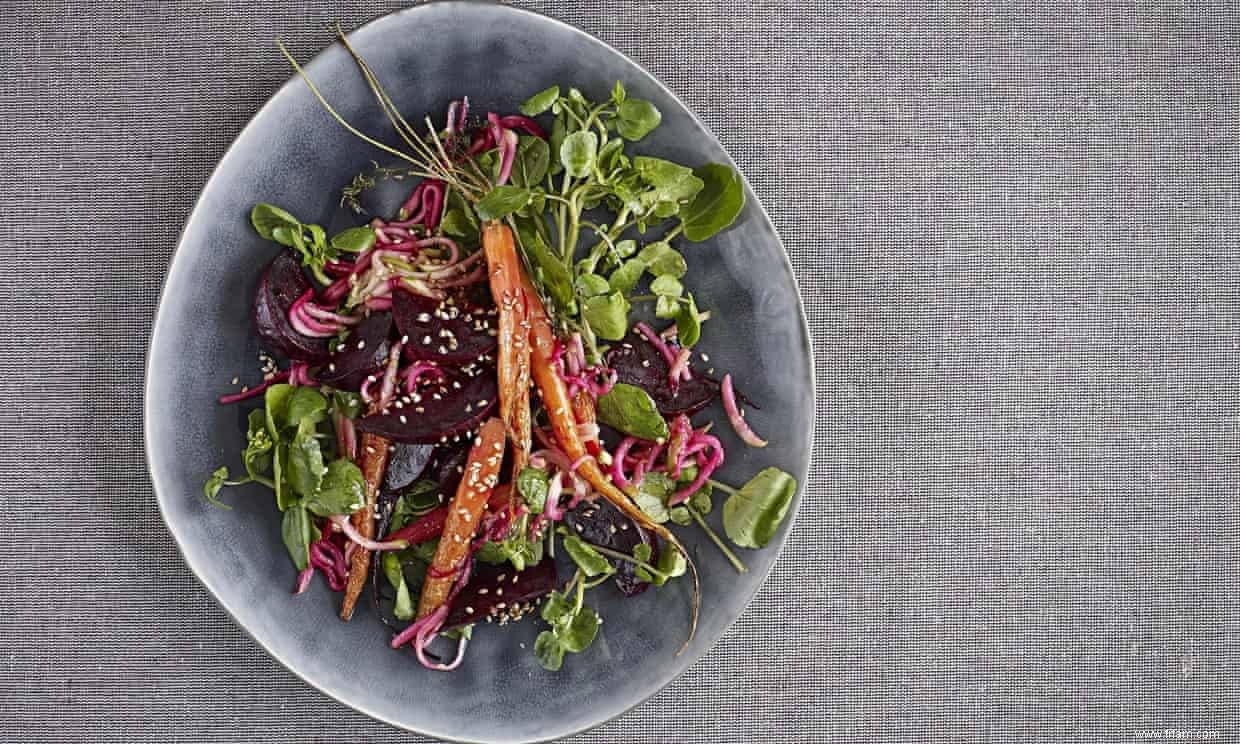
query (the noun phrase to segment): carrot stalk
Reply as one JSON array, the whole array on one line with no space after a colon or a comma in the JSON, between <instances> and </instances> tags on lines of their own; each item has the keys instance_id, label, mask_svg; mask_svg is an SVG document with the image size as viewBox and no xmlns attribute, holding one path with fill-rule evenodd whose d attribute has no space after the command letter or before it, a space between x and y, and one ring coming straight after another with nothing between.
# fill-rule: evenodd
<instances>
[{"instance_id":1,"label":"carrot stalk","mask_svg":"<svg viewBox=\"0 0 1240 744\"><path fill-rule=\"evenodd\" d=\"M417 617L423 617L437 610L445 603L453 585L457 580L457 573L468 555L471 543L498 478L504 452L505 438L505 426L499 418L490 418L481 428L468 457L463 478L450 504L442 535L423 586Z\"/></svg>"},{"instance_id":2,"label":"carrot stalk","mask_svg":"<svg viewBox=\"0 0 1240 744\"><path fill-rule=\"evenodd\" d=\"M364 537L373 539L375 535L375 508L388 461L390 441L377 435L367 433L362 436L360 448L360 465L365 483L364 493L365 501L363 507L353 514L351 520L353 524ZM367 578L371 559L371 552L359 547L352 554L340 617L346 621L350 619Z\"/></svg>"}]
</instances>

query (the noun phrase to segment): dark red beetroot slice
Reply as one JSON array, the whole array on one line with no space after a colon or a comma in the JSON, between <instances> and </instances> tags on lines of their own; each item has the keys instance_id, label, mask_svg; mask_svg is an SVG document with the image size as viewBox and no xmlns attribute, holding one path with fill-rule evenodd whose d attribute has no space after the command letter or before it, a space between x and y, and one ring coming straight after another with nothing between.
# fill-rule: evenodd
<instances>
[{"instance_id":1,"label":"dark red beetroot slice","mask_svg":"<svg viewBox=\"0 0 1240 744\"><path fill-rule=\"evenodd\" d=\"M288 319L289 311L296 300L312 287L297 261L287 253L281 252L266 268L258 285L254 299L252 313L255 328L263 346L270 351L293 360L317 364L325 361L329 355L327 339L305 336L294 329Z\"/></svg>"},{"instance_id":2,"label":"dark red beetroot slice","mask_svg":"<svg viewBox=\"0 0 1240 744\"><path fill-rule=\"evenodd\" d=\"M478 564L470 580L453 602L443 627L447 629L481 621L489 617L514 619L532 611L534 601L550 593L557 586L557 573L554 559L548 556L539 563L520 572L516 572L509 563L494 565Z\"/></svg>"},{"instance_id":3,"label":"dark red beetroot slice","mask_svg":"<svg viewBox=\"0 0 1240 744\"><path fill-rule=\"evenodd\" d=\"M496 375L493 370L483 369L473 377L450 374L443 383L424 387L419 394L419 398L398 408L393 404L386 413L369 415L359 420L356 427L361 431L379 435L397 442L414 443L437 443L468 432L477 427L496 406L498 396ZM459 382L459 389L452 386L452 382Z\"/></svg>"},{"instance_id":4,"label":"dark red beetroot slice","mask_svg":"<svg viewBox=\"0 0 1240 744\"><path fill-rule=\"evenodd\" d=\"M437 446L434 459L430 466L428 475L440 484L441 493L454 494L462 477L472 443L466 439L458 442L447 442Z\"/></svg>"},{"instance_id":5,"label":"dark red beetroot slice","mask_svg":"<svg viewBox=\"0 0 1240 744\"><path fill-rule=\"evenodd\" d=\"M390 455L384 477L383 489L388 492L399 493L410 487L422 477L429 469L436 447L429 444L414 444L396 443Z\"/></svg>"},{"instance_id":6,"label":"dark red beetroot slice","mask_svg":"<svg viewBox=\"0 0 1240 744\"><path fill-rule=\"evenodd\" d=\"M497 344L497 337L492 335L495 317L487 313L494 310L478 303L464 293L451 295L452 304L400 291L394 294L392 310L399 333L408 338L404 351L409 358L449 363L464 363L475 359L494 350Z\"/></svg>"},{"instance_id":7,"label":"dark red beetroot slice","mask_svg":"<svg viewBox=\"0 0 1240 744\"><path fill-rule=\"evenodd\" d=\"M631 554L634 547L640 543L650 544L652 548L651 564L658 558L658 547L646 533L610 503L600 499L594 502L584 502L565 514L565 519L571 531L587 542L617 551ZM649 584L636 578L633 565L625 560L609 559L616 570L616 584L625 596L633 596L646 590Z\"/></svg>"},{"instance_id":8,"label":"dark red beetroot slice","mask_svg":"<svg viewBox=\"0 0 1240 744\"><path fill-rule=\"evenodd\" d=\"M318 371L319 382L338 388L355 391L359 390L368 375L380 373L386 363L390 348L389 336L392 328L392 318L388 312L372 314L351 330L331 357L328 364Z\"/></svg>"},{"instance_id":9,"label":"dark red beetroot slice","mask_svg":"<svg viewBox=\"0 0 1240 744\"><path fill-rule=\"evenodd\" d=\"M660 352L643 337L637 334L630 333L622 342L611 349L607 355L607 365L616 371L619 382L640 387L650 394L660 412L669 417L681 414L693 414L705 407L719 394L720 386L717 381L695 373L692 380L680 382L674 392L669 381L670 367Z\"/></svg>"}]
</instances>

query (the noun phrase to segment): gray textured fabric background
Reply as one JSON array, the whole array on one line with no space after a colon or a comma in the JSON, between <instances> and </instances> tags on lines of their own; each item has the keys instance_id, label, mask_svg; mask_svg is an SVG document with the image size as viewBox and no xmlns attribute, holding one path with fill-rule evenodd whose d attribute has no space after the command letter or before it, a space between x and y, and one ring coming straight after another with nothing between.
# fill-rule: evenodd
<instances>
[{"instance_id":1,"label":"gray textured fabric background","mask_svg":"<svg viewBox=\"0 0 1240 744\"><path fill-rule=\"evenodd\" d=\"M687 3L616 1L522 3L585 28L646 65L705 119L746 172L788 244L815 337L822 413L802 516L768 585L713 652L657 698L575 742L1134 741L1140 729L1208 729L1239 739L1236 438L1240 393L1240 257L1237 247L1240 32L1236 5L991 4ZM271 660L219 609L184 566L158 515L144 464L139 411L146 337L176 236L212 166L254 110L290 74L269 40L279 34L304 58L326 43L322 21L355 25L401 3L340 0L9 4L0 31L0 240L7 269L0 316L0 741L418 741L326 699Z\"/></svg>"}]
</instances>

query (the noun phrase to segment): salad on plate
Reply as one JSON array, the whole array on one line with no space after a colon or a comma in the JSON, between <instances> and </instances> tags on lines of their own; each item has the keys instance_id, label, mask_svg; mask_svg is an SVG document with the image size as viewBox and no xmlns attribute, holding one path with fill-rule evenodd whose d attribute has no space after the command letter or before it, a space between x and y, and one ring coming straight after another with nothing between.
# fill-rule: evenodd
<instances>
[{"instance_id":1,"label":"salad on plate","mask_svg":"<svg viewBox=\"0 0 1240 744\"><path fill-rule=\"evenodd\" d=\"M474 114L466 97L450 102L443 125L411 123L402 116L370 67L340 35L402 142L390 146L354 128L331 107L287 50L281 49L329 114L400 165L365 170L343 189L341 202L357 216L356 225L330 236L322 226L301 221L287 205L255 204L249 218L259 235L284 247L263 270L251 307L263 355L262 381L221 397L220 404L251 406L240 466L218 468L205 482L205 497L220 507L223 487L257 483L271 489L282 516L281 536L295 569L294 594L302 594L318 576L341 597L341 619L349 620L368 586L379 617L393 627L392 648L409 647L422 665L445 672L459 666L476 623L506 624L535 614L545 626L532 651L548 671L592 644L602 621L587 593L607 590L631 597L673 581L692 581L690 639L697 622L698 571L677 534L701 529L739 573L747 569L736 548L760 549L774 537L798 486L791 475L768 467L740 485L714 478L727 454L716 427L731 426L745 447L768 446L746 422L743 385L696 350L712 314L696 303L683 251L729 227L744 207L744 189L738 174L725 163L681 164L633 151L660 122L660 111L616 83L605 99L553 85L520 103L519 112ZM414 185L395 215L366 215L359 197L383 179L410 180ZM441 635L456 643L455 652L437 654L428 647ZM722 535L707 519L721 513Z\"/></svg>"}]
</instances>

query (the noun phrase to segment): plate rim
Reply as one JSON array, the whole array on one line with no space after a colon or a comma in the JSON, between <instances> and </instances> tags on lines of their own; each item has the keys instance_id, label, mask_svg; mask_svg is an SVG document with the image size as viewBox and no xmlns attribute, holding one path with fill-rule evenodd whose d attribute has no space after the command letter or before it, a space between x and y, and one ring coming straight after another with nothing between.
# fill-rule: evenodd
<instances>
[{"instance_id":1,"label":"plate rim","mask_svg":"<svg viewBox=\"0 0 1240 744\"><path fill-rule=\"evenodd\" d=\"M800 288L784 242L766 209L742 171L717 136L683 100L649 69L606 41L567 22L531 9L481 0L436 0L379 14L347 32L349 40L377 26L404 22L420 13L451 7L481 7L528 16L600 45L643 72L650 81L688 113L691 120L717 144L727 163L738 173L744 187L778 245L782 269L795 290L803 351L808 359L810 415L801 439L808 452L804 466L797 475L798 486L774 556L761 578L745 598L741 610L728 620L718 635L690 657L673 661L681 668L670 677L641 694L623 708L582 725L573 725L549 738L505 739L503 744L532 744L573 736L618 719L654 697L684 675L687 670L707 655L751 607L754 597L764 587L784 551L797 522L814 456L814 438L818 413L816 367L813 340ZM218 178L222 166L257 120L302 81L295 72L256 109L218 158L202 188L177 238L161 286L147 344L143 384L143 444L148 473L161 518L191 573L236 625L270 657L310 687L349 708L397 729L463 744L481 744L485 740L457 738L449 734L424 729L374 711L363 702L351 701L304 675L292 661L271 648L253 632L198 569L196 562L165 507L165 491L161 489L158 462L149 433L156 412L151 390L154 368L154 346L166 317L165 306L169 282L188 235L197 224L206 218L202 197ZM323 56L335 46L335 41L319 49L303 67L308 73L321 63Z\"/></svg>"}]
</instances>

